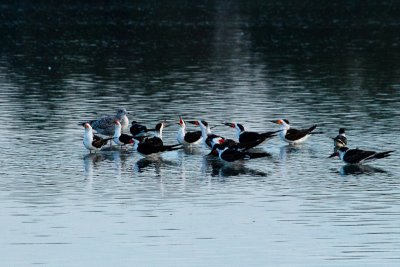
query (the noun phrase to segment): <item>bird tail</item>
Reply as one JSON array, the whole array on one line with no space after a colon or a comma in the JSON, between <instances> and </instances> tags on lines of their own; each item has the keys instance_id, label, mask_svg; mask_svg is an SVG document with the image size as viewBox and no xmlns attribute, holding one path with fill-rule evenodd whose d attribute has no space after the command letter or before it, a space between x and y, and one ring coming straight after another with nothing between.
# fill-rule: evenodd
<instances>
[{"instance_id":1,"label":"bird tail","mask_svg":"<svg viewBox=\"0 0 400 267\"><path fill-rule=\"evenodd\" d=\"M266 140L263 138L261 138L253 142L242 143L238 143L236 146L236 148L241 150L242 151L246 151L255 147L264 142Z\"/></svg>"},{"instance_id":2,"label":"bird tail","mask_svg":"<svg viewBox=\"0 0 400 267\"><path fill-rule=\"evenodd\" d=\"M272 155L266 152L246 152L246 156L245 159L252 159L266 157L270 156Z\"/></svg>"},{"instance_id":3,"label":"bird tail","mask_svg":"<svg viewBox=\"0 0 400 267\"><path fill-rule=\"evenodd\" d=\"M109 138L104 138L102 143L105 145L109 142L107 141L113 140L113 137Z\"/></svg>"},{"instance_id":4,"label":"bird tail","mask_svg":"<svg viewBox=\"0 0 400 267\"><path fill-rule=\"evenodd\" d=\"M183 146L179 144L174 144L176 145L164 145L162 149L163 153L165 151L172 151L176 150L183 149Z\"/></svg>"},{"instance_id":5,"label":"bird tail","mask_svg":"<svg viewBox=\"0 0 400 267\"><path fill-rule=\"evenodd\" d=\"M395 150L391 151L380 152L374 155L374 158L379 159L384 158L390 156L390 153L395 152L393 151Z\"/></svg>"},{"instance_id":6,"label":"bird tail","mask_svg":"<svg viewBox=\"0 0 400 267\"><path fill-rule=\"evenodd\" d=\"M314 134L312 135L317 134L323 134L325 133L321 131L317 132L313 132L317 127L317 125L314 125L312 126L308 129L307 130L309 134Z\"/></svg>"},{"instance_id":7,"label":"bird tail","mask_svg":"<svg viewBox=\"0 0 400 267\"><path fill-rule=\"evenodd\" d=\"M271 138L277 135L278 132L283 131L281 130L276 130L278 131L273 131L267 132L262 133L261 136L267 139L267 138Z\"/></svg>"},{"instance_id":8,"label":"bird tail","mask_svg":"<svg viewBox=\"0 0 400 267\"><path fill-rule=\"evenodd\" d=\"M314 125L312 126L308 129L309 134L310 133L316 129L317 127L317 125Z\"/></svg>"}]
</instances>

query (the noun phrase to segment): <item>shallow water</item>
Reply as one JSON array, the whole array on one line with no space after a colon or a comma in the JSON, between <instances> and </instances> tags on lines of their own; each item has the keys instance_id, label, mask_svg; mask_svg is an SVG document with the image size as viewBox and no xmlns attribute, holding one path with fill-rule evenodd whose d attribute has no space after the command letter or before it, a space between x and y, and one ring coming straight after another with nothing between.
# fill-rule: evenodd
<instances>
[{"instance_id":1,"label":"shallow water","mask_svg":"<svg viewBox=\"0 0 400 267\"><path fill-rule=\"evenodd\" d=\"M329 16L321 16L318 7L309 14L304 8L283 2L279 5L235 1L228 5L218 1L195 5L177 0L170 10L151 2L136 5L62 5L58 7L21 3L1 6L0 117L3 124L0 128L0 195L1 225L0 255L4 266L46 265L51 266L251 266L398 266L400 262L399 150L398 132L400 93L397 6L390 1L367 6L377 13L354 13L358 5L337 9L327 6ZM278 129L271 119L288 118L294 128L308 127L315 123L324 134L313 136L300 147L286 146L277 138L263 144L258 150L270 152L272 157L228 165L206 156L208 152L204 147L166 153L156 158L143 158L130 150L109 149L90 155L82 145L83 129L76 123L115 112L121 106L131 112L129 118L151 125L162 119L168 119L172 125L164 131L165 143L176 143L178 114L187 119L204 119L216 126L212 131L234 139L234 132L220 122L233 121L242 123L249 129L258 131ZM335 136L339 127L346 127L350 146L378 150L397 150L391 157L363 166L345 166L337 159L326 158L332 151L331 136Z\"/></svg>"}]
</instances>

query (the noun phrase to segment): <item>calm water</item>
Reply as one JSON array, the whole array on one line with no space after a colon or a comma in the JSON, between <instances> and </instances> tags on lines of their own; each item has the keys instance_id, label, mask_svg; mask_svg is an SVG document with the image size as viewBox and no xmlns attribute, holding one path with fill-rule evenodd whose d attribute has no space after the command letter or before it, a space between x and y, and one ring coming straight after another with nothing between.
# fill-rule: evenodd
<instances>
[{"instance_id":1,"label":"calm water","mask_svg":"<svg viewBox=\"0 0 400 267\"><path fill-rule=\"evenodd\" d=\"M119 3L112 5L72 4L55 6L44 1L34 5L22 0L20 3L0 5L0 121L0 178L0 250L1 266L300 266L400 266L400 144L399 140L400 68L399 5L389 1L378 3L352 1L348 3L334 2L322 7L317 0L294 6L287 1L273 3L238 1L213 1L198 3L175 1L163 4L152 1L136 4ZM226 121L242 122L248 129L260 131L277 129L270 119L288 118L294 127L308 127L316 122L325 134L311 137L306 144L296 147L285 146L278 138L263 144L259 150L271 153L273 157L231 165L205 157L208 151L203 148L166 153L155 159L145 159L130 150L124 151L113 149L90 155L82 145L83 129L76 123L114 112L121 106L131 112L129 118L151 125L162 119L170 120L173 126L164 131L165 143L176 143L178 115L183 114L186 119L204 119L217 126L213 131L227 137L234 138L234 132L219 123ZM339 160L326 159L332 151L330 136L336 136L339 126L347 129L350 146L378 150L396 150L392 157L361 167L344 166Z\"/></svg>"}]
</instances>

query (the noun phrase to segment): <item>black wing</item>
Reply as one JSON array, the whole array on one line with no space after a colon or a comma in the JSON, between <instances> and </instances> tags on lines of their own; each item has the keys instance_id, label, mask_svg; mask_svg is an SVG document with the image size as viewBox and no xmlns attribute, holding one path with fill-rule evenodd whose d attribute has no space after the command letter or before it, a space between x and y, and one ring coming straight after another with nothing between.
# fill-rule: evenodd
<instances>
[{"instance_id":1,"label":"black wing","mask_svg":"<svg viewBox=\"0 0 400 267\"><path fill-rule=\"evenodd\" d=\"M181 149L183 149L183 146L179 144L174 144L176 145L165 145L158 147L161 152L167 151L171 151Z\"/></svg>"},{"instance_id":2,"label":"black wing","mask_svg":"<svg viewBox=\"0 0 400 267\"><path fill-rule=\"evenodd\" d=\"M150 143L144 142L145 143L140 143L137 148L137 151L142 154L146 155L150 155L151 154L160 152L160 151L159 147L156 147Z\"/></svg>"},{"instance_id":3,"label":"black wing","mask_svg":"<svg viewBox=\"0 0 400 267\"><path fill-rule=\"evenodd\" d=\"M148 131L146 126L138 124L134 124L130 127L130 131L133 136L135 136L139 134L146 133Z\"/></svg>"},{"instance_id":4,"label":"black wing","mask_svg":"<svg viewBox=\"0 0 400 267\"><path fill-rule=\"evenodd\" d=\"M133 136L132 136L125 134L121 134L119 138L119 141L125 144L128 144L132 142Z\"/></svg>"},{"instance_id":5,"label":"black wing","mask_svg":"<svg viewBox=\"0 0 400 267\"><path fill-rule=\"evenodd\" d=\"M285 136L286 139L290 141L295 141L300 139L304 137L308 134L309 134L309 130L307 129L303 130L293 129L292 128L288 130Z\"/></svg>"},{"instance_id":6,"label":"black wing","mask_svg":"<svg viewBox=\"0 0 400 267\"><path fill-rule=\"evenodd\" d=\"M312 131L316 129L317 125L313 125L313 126L307 129L300 129L302 130L290 128L287 132L285 136L286 139L290 141L295 141L300 139L311 133Z\"/></svg>"},{"instance_id":7,"label":"black wing","mask_svg":"<svg viewBox=\"0 0 400 267\"><path fill-rule=\"evenodd\" d=\"M239 137L239 142L242 143L249 143L254 142L261 138L261 134L260 134L256 132L242 132Z\"/></svg>"},{"instance_id":8,"label":"black wing","mask_svg":"<svg viewBox=\"0 0 400 267\"><path fill-rule=\"evenodd\" d=\"M157 137L152 137L150 138L145 138L143 141L143 142L151 145L155 147L159 147L163 146L163 142L161 138Z\"/></svg>"},{"instance_id":9,"label":"black wing","mask_svg":"<svg viewBox=\"0 0 400 267\"><path fill-rule=\"evenodd\" d=\"M193 143L199 140L202 136L202 132L200 131L196 131L192 132L187 132L185 135L184 140L189 143Z\"/></svg>"},{"instance_id":10,"label":"black wing","mask_svg":"<svg viewBox=\"0 0 400 267\"><path fill-rule=\"evenodd\" d=\"M285 138L290 141L295 141L300 139L304 137L308 134L309 134L317 128L317 125L314 125L307 129L303 129L301 130L290 128L286 133Z\"/></svg>"},{"instance_id":11,"label":"black wing","mask_svg":"<svg viewBox=\"0 0 400 267\"><path fill-rule=\"evenodd\" d=\"M278 131L274 131L276 132L268 132L260 134L261 133L253 132L243 132L239 137L239 142L241 146L244 150L247 150L257 146L264 142L267 139L274 137Z\"/></svg>"},{"instance_id":12,"label":"black wing","mask_svg":"<svg viewBox=\"0 0 400 267\"><path fill-rule=\"evenodd\" d=\"M368 158L373 157L376 153L377 152L357 149L351 149L347 151L343 159L346 163L348 163L353 164L358 163Z\"/></svg>"},{"instance_id":13,"label":"black wing","mask_svg":"<svg viewBox=\"0 0 400 267\"><path fill-rule=\"evenodd\" d=\"M109 139L104 139L96 135L93 136L92 146L97 148L101 148L102 146L106 145Z\"/></svg>"}]
</instances>

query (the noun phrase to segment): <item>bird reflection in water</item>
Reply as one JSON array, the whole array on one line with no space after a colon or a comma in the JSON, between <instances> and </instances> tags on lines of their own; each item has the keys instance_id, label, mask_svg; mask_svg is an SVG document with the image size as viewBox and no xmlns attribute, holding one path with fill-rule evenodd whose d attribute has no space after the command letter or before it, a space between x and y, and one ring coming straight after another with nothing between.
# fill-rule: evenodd
<instances>
[{"instance_id":1,"label":"bird reflection in water","mask_svg":"<svg viewBox=\"0 0 400 267\"><path fill-rule=\"evenodd\" d=\"M99 163L105 159L103 155L100 153L95 153L93 154L86 154L83 158L84 167L85 179L91 179L93 176L93 169L99 165Z\"/></svg>"},{"instance_id":2,"label":"bird reflection in water","mask_svg":"<svg viewBox=\"0 0 400 267\"><path fill-rule=\"evenodd\" d=\"M280 159L282 160L286 160L288 156L288 155L296 153L301 150L302 145L284 145L280 147Z\"/></svg>"},{"instance_id":3,"label":"bird reflection in water","mask_svg":"<svg viewBox=\"0 0 400 267\"><path fill-rule=\"evenodd\" d=\"M342 176L349 175L372 174L377 173L386 173L388 172L382 169L366 165L356 164L348 164L343 166L342 166L339 171L339 172Z\"/></svg>"},{"instance_id":4,"label":"bird reflection in water","mask_svg":"<svg viewBox=\"0 0 400 267\"><path fill-rule=\"evenodd\" d=\"M101 167L99 166L104 166L104 162L112 162L116 170L116 175L119 176L122 170L126 165L126 161L131 154L125 151L113 150L108 150L106 151L102 151L102 153L86 154L83 158L84 165L85 179L90 179L93 177L93 173L94 169Z\"/></svg>"},{"instance_id":5,"label":"bird reflection in water","mask_svg":"<svg viewBox=\"0 0 400 267\"><path fill-rule=\"evenodd\" d=\"M207 170L211 170L211 176L216 177L228 177L242 175L248 175L253 176L264 177L268 175L264 172L246 167L244 162L240 161L241 162L229 163L223 162L215 156L208 155L204 157L203 164L202 168L203 172Z\"/></svg>"},{"instance_id":6,"label":"bird reflection in water","mask_svg":"<svg viewBox=\"0 0 400 267\"><path fill-rule=\"evenodd\" d=\"M185 146L182 151L185 153L183 154L190 155L201 155L202 153L202 149L201 151L200 147L186 146Z\"/></svg>"},{"instance_id":7,"label":"bird reflection in water","mask_svg":"<svg viewBox=\"0 0 400 267\"><path fill-rule=\"evenodd\" d=\"M157 175L161 175L161 170L166 166L177 165L175 162L163 159L162 157L157 155L157 156L146 157L140 159L135 163L134 170L140 173L145 171L146 170L154 170Z\"/></svg>"}]
</instances>

